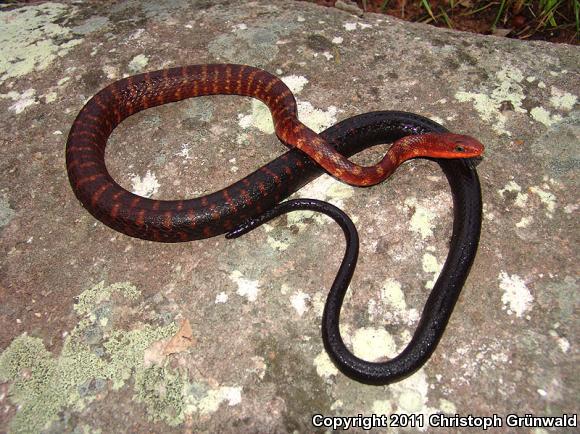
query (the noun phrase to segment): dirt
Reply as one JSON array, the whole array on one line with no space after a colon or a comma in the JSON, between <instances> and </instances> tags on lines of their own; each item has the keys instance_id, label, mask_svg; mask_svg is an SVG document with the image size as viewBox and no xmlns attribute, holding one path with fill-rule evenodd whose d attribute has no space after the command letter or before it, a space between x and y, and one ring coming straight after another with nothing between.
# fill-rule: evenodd
<instances>
[{"instance_id":1,"label":"dirt","mask_svg":"<svg viewBox=\"0 0 580 434\"><path fill-rule=\"evenodd\" d=\"M494 29L494 23L500 7L500 2L465 0L454 1L444 0L428 0L431 10L436 19L435 21L419 1L395 0L388 1L382 0L357 0L356 3L360 9L368 12L383 13L411 22L425 22L440 27L449 27L459 30L525 40L539 40L577 45L580 41L574 25L573 11L564 9L560 11L566 16L557 16L556 21L558 26L554 28L549 25L544 27L539 17L535 16L531 9L524 7L517 7L517 1L501 13L502 17L496 24ZM320 5L343 8L340 4L336 6L337 0L310 0ZM342 1L341 3L355 3ZM481 9L478 13L472 12Z\"/></svg>"}]
</instances>

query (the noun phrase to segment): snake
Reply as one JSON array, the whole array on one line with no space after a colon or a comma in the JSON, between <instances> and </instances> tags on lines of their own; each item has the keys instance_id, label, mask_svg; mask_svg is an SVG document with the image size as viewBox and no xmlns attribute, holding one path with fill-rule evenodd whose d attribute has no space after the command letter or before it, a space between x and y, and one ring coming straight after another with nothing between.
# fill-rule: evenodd
<instances>
[{"instance_id":1,"label":"snake","mask_svg":"<svg viewBox=\"0 0 580 434\"><path fill-rule=\"evenodd\" d=\"M353 175L362 185L369 186L384 179L407 159L418 157L449 158L468 158L480 156L484 148L475 138L446 132L435 134L430 132L408 137L402 137L392 146L378 165L365 168L352 163L329 143L333 135L317 134L298 121L296 104L293 94L279 78L260 69L244 65L210 64L161 70L129 77L112 83L92 97L81 110L72 125L66 147L66 164L71 185L78 199L93 216L112 228L133 237L162 242L180 242L206 238L225 233L244 221L265 211L302 185L308 170L303 159L290 161L290 155L282 156L285 162L268 165L226 188L206 196L188 200L166 201L154 200L138 196L122 188L108 173L104 159L107 140L114 128L124 119L141 110L194 96L221 94L252 96L266 103L271 111L276 133L283 143L304 153L315 163L340 180L351 183L353 171L362 173L361 177Z\"/></svg>"},{"instance_id":2,"label":"snake","mask_svg":"<svg viewBox=\"0 0 580 434\"><path fill-rule=\"evenodd\" d=\"M402 355L384 364L364 361L355 357L344 344L337 329L343 297L354 268L345 274L340 271L329 294L323 318L323 341L327 351L340 370L353 379L370 384L387 384L415 371L430 357L442 335L475 256L481 225L481 195L478 178L470 159L481 156L484 146L473 137L452 133L433 121L415 114L396 111L371 112L346 119L317 134L298 120L296 99L283 81L264 70L244 65L224 64L208 64L173 68L127 77L112 83L93 96L80 111L70 130L66 146L66 167L72 190L85 209L104 224L128 236L160 242L184 242L225 234L234 237L274 210L283 210L282 200L325 172L350 185L370 186L386 180L403 162L413 158L432 158L443 168L452 189L455 214L451 247L446 264L427 302L414 337ZM158 200L142 197L125 190L109 175L104 158L108 138L116 126L128 117L144 109L196 96L226 94L255 97L265 103L270 110L277 136L290 150L242 179L221 190L198 198L183 200ZM364 167L351 162L348 157L380 143L393 143L381 161L374 166Z\"/></svg>"}]
</instances>

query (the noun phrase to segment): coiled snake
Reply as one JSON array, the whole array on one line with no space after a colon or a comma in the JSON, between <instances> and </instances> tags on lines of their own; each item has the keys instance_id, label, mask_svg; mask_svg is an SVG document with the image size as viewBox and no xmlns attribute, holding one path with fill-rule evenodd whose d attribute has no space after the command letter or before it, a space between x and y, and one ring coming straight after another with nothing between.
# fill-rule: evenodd
<instances>
[{"instance_id":1,"label":"coiled snake","mask_svg":"<svg viewBox=\"0 0 580 434\"><path fill-rule=\"evenodd\" d=\"M92 215L110 227L132 237L163 242L180 242L210 237L230 231L230 237L234 237L270 218L298 207L312 209L331 215L346 231L349 248L327 300L323 320L323 338L327 351L341 371L359 381L374 384L387 384L411 374L429 358L442 335L475 256L481 226L481 196L476 172L465 158L481 156L484 147L472 137L453 134L426 118L403 112L373 112L347 119L317 134L298 121L295 101L291 92L281 80L263 70L243 65L215 64L168 69L129 77L113 83L99 92L87 102L73 123L66 146L66 163L70 182L76 196ZM367 362L357 358L345 347L338 330L338 322L343 298L354 269L359 247L353 248L356 231L344 213L334 211L332 206L308 200L278 203L326 170L338 179L353 185L368 186L386 180L402 162L415 157L435 158L445 173L452 189L454 204L454 223L450 251L445 265L427 302L413 340L396 359L381 363ZM216 94L231 94L255 97L265 102L271 111L277 135L291 150L239 181L220 191L196 199L164 201L144 198L127 191L117 184L109 174L103 160L108 136L122 120L141 110L190 97ZM370 167L360 167L346 158L375 144L395 142L380 163Z\"/></svg>"}]
</instances>

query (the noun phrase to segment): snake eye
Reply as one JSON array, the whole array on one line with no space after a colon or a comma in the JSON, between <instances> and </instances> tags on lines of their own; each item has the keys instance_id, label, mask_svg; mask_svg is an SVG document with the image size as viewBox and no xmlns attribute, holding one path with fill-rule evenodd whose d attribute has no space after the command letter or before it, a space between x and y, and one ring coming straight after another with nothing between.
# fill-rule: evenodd
<instances>
[{"instance_id":1,"label":"snake eye","mask_svg":"<svg viewBox=\"0 0 580 434\"><path fill-rule=\"evenodd\" d=\"M455 147L455 151L458 152L464 152L465 150L465 149L462 145L458 145Z\"/></svg>"}]
</instances>

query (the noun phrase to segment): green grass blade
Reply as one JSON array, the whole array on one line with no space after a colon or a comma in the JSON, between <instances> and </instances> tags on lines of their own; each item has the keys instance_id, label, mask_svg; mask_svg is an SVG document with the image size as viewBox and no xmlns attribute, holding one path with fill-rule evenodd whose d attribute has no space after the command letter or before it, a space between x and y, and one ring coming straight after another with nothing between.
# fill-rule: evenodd
<instances>
[{"instance_id":1,"label":"green grass blade","mask_svg":"<svg viewBox=\"0 0 580 434\"><path fill-rule=\"evenodd\" d=\"M500 7L498 12L496 16L492 25L492 30L495 30L497 25L497 24L501 18L507 2L505 1L507 0L502 0L500 4Z\"/></svg>"},{"instance_id":2,"label":"green grass blade","mask_svg":"<svg viewBox=\"0 0 580 434\"><path fill-rule=\"evenodd\" d=\"M452 23L448 15L445 10L441 7L439 7L439 8L441 12L441 16L442 16L445 23L448 27L448 28L452 29L453 27Z\"/></svg>"},{"instance_id":3,"label":"green grass blade","mask_svg":"<svg viewBox=\"0 0 580 434\"><path fill-rule=\"evenodd\" d=\"M381 12L384 12L388 6L391 0L384 0L380 7Z\"/></svg>"},{"instance_id":4,"label":"green grass blade","mask_svg":"<svg viewBox=\"0 0 580 434\"><path fill-rule=\"evenodd\" d=\"M435 22L437 21L436 18L433 13L430 5L428 0L421 0L421 4L426 10L430 16Z\"/></svg>"}]
</instances>

